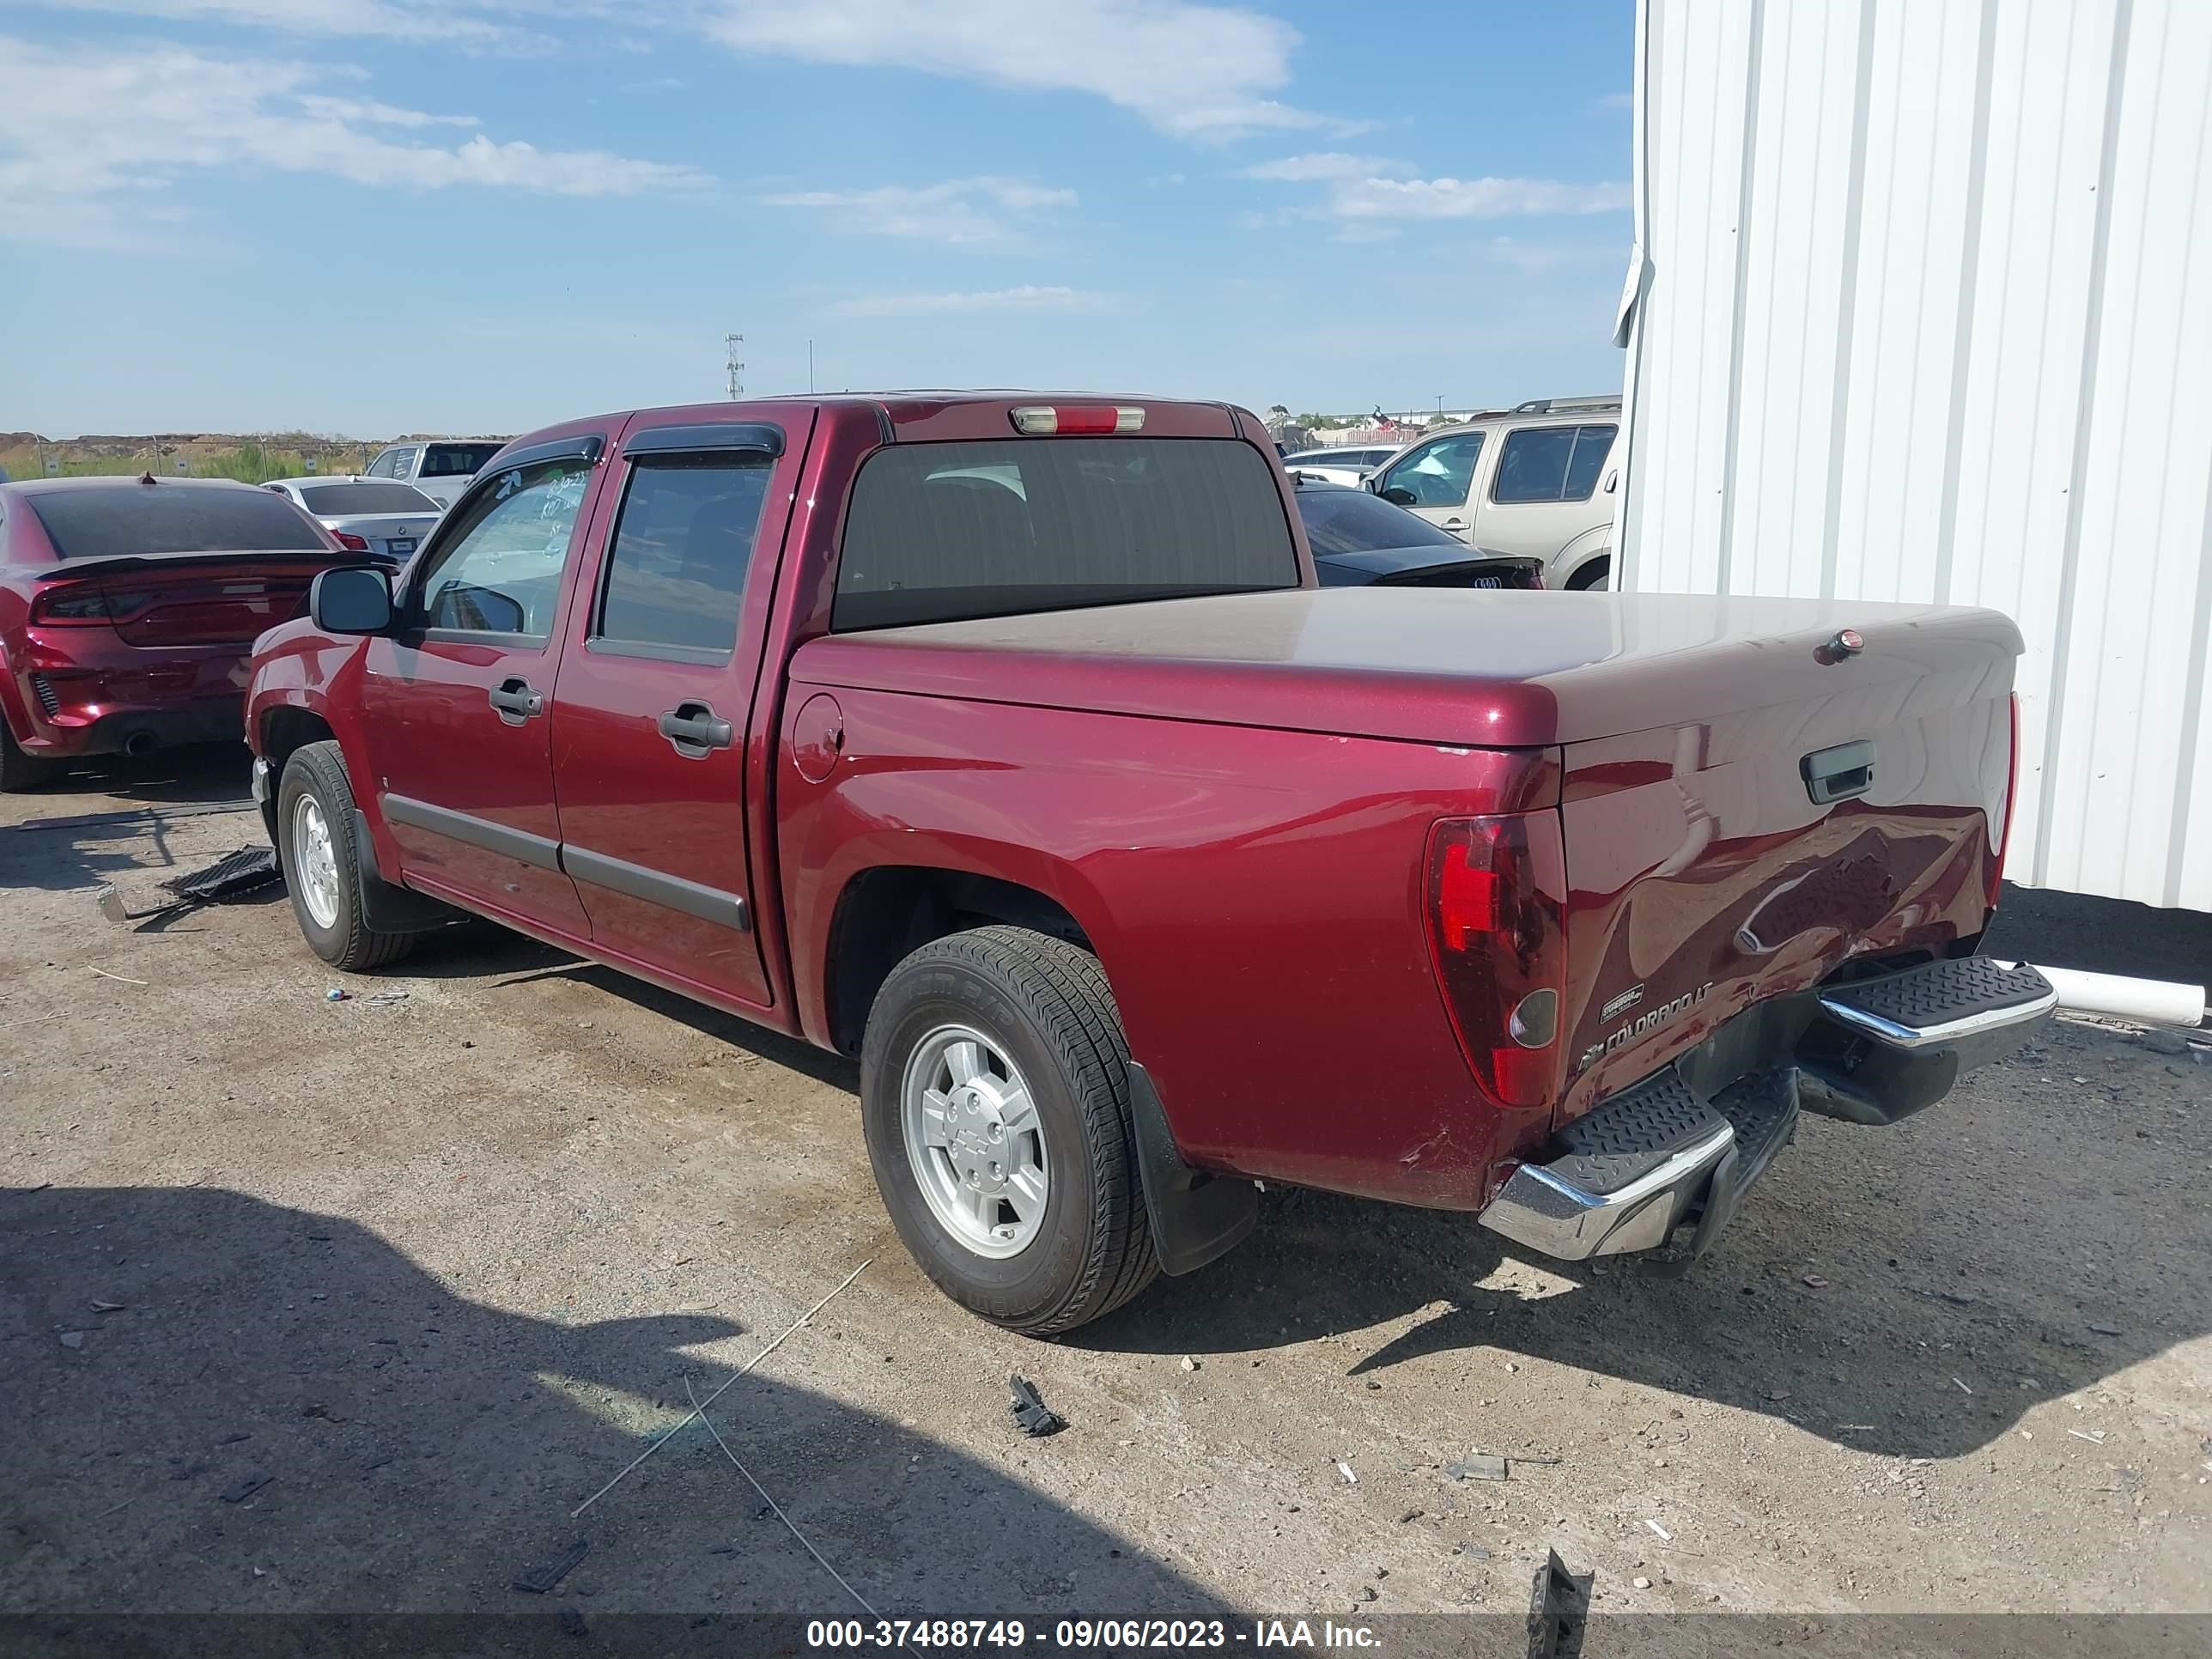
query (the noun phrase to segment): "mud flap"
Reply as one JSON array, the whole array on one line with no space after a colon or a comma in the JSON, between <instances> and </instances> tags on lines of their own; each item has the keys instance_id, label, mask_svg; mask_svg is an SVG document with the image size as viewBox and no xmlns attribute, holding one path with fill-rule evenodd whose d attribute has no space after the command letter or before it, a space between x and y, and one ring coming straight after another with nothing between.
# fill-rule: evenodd
<instances>
[{"instance_id":1,"label":"mud flap","mask_svg":"<svg viewBox=\"0 0 2212 1659\"><path fill-rule=\"evenodd\" d=\"M362 919L372 930L391 933L416 932L439 927L457 919L459 913L444 902L383 880L376 865L374 848L365 815L356 807L353 815L359 877L358 885Z\"/></svg>"},{"instance_id":2,"label":"mud flap","mask_svg":"<svg viewBox=\"0 0 2212 1659\"><path fill-rule=\"evenodd\" d=\"M1189 1273L1228 1253L1254 1229L1258 1215L1258 1188L1249 1180L1193 1169L1182 1159L1155 1088L1143 1066L1132 1061L1128 1067L1130 1106L1142 1187L1153 1239L1162 1270L1171 1277Z\"/></svg>"}]
</instances>

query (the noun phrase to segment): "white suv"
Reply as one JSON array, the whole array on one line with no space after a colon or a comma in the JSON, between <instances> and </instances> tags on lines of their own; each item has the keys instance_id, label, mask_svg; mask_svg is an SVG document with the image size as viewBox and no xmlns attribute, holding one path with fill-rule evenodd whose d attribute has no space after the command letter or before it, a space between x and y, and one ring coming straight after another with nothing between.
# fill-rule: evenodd
<instances>
[{"instance_id":1,"label":"white suv","mask_svg":"<svg viewBox=\"0 0 2212 1659\"><path fill-rule=\"evenodd\" d=\"M503 447L504 440L456 441L432 440L388 445L378 453L361 476L394 479L406 483L446 507L452 505L482 467Z\"/></svg>"},{"instance_id":2,"label":"white suv","mask_svg":"<svg viewBox=\"0 0 2212 1659\"><path fill-rule=\"evenodd\" d=\"M1366 488L1485 551L1538 556L1545 561L1544 585L1551 588L1587 588L1609 586L1613 508L1620 478L1616 457L1620 422L1619 398L1541 400L1485 414L1440 432L1430 432L1367 477Z\"/></svg>"}]
</instances>

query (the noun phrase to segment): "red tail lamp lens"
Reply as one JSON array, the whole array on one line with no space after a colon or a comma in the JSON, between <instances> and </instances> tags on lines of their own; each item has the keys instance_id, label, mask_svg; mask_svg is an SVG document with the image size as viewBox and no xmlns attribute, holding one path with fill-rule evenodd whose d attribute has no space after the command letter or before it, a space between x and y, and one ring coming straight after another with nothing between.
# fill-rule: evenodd
<instances>
[{"instance_id":1,"label":"red tail lamp lens","mask_svg":"<svg viewBox=\"0 0 2212 1659\"><path fill-rule=\"evenodd\" d=\"M1556 1091L1562 1069L1557 1014L1564 976L1565 877L1558 814L1545 812L1443 821L1432 830L1428 849L1427 895L1432 961L1462 1054L1483 1090L1500 1104L1540 1106Z\"/></svg>"},{"instance_id":2,"label":"red tail lamp lens","mask_svg":"<svg viewBox=\"0 0 2212 1659\"><path fill-rule=\"evenodd\" d=\"M369 543L363 536L341 530L334 530L331 532L342 546L349 550L363 552L369 551Z\"/></svg>"}]
</instances>

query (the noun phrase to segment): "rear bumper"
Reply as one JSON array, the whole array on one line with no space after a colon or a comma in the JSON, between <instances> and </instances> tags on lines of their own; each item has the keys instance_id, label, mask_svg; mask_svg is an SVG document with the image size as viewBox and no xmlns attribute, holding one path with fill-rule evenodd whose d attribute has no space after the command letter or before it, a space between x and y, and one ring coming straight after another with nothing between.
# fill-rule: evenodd
<instances>
[{"instance_id":1,"label":"rear bumper","mask_svg":"<svg viewBox=\"0 0 2212 1659\"><path fill-rule=\"evenodd\" d=\"M250 648L234 644L156 649L130 646L106 629L33 629L9 646L9 667L27 727L20 744L27 755L62 760L201 742L243 740L244 698Z\"/></svg>"},{"instance_id":2,"label":"rear bumper","mask_svg":"<svg viewBox=\"0 0 2212 1659\"><path fill-rule=\"evenodd\" d=\"M1797 1030L1792 1048L1707 1097L1690 1085L1696 1066L1671 1066L1566 1125L1538 1160L1519 1164L1479 1218L1482 1224L1525 1247L1564 1261L1660 1249L1686 1224L1697 1224L1686 1254L1668 1265L1685 1265L1705 1251L1734 1215L1746 1191L1791 1138L1801 1109L1863 1124L1890 1124L1942 1098L1962 1072L2014 1046L2055 1007L2057 994L2031 968L2002 969L1984 957L1936 963L1810 994L1814 1004L1804 1023L1763 1021L1762 1030Z\"/></svg>"}]
</instances>

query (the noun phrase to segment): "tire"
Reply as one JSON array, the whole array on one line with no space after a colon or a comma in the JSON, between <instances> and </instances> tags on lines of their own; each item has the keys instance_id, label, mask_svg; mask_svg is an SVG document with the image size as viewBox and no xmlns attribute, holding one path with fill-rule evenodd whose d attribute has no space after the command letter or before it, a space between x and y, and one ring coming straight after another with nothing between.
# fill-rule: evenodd
<instances>
[{"instance_id":1,"label":"tire","mask_svg":"<svg viewBox=\"0 0 2212 1659\"><path fill-rule=\"evenodd\" d=\"M277 796L276 844L295 919L307 944L322 960L345 971L363 972L386 965L405 953L419 935L372 929L362 917L355 801L337 743L322 740L295 750L285 766ZM332 880L319 889L313 874L311 826L318 822L326 836Z\"/></svg>"},{"instance_id":2,"label":"tire","mask_svg":"<svg viewBox=\"0 0 2212 1659\"><path fill-rule=\"evenodd\" d=\"M3 719L0 717L0 793L21 793L51 781L61 769L53 761L24 755Z\"/></svg>"},{"instance_id":3,"label":"tire","mask_svg":"<svg viewBox=\"0 0 2212 1659\"><path fill-rule=\"evenodd\" d=\"M1610 560L1607 556L1593 560L1577 569L1568 580L1566 586L1569 591L1583 591L1605 588L1608 584Z\"/></svg>"},{"instance_id":4,"label":"tire","mask_svg":"<svg viewBox=\"0 0 2212 1659\"><path fill-rule=\"evenodd\" d=\"M874 1000L865 1030L860 1066L864 1131L878 1187L902 1242L919 1267L954 1301L1009 1331L1041 1337L1070 1330L1107 1314L1145 1289L1159 1270L1140 1180L1129 1106L1127 1043L1106 978L1095 957L1076 946L1024 928L994 925L939 939L916 950L894 969ZM948 1030L979 1036L988 1064L1004 1064L1011 1077L981 1076L986 1091L1024 1083L1041 1141L1043 1200L1034 1222L1019 1214L1012 1192L996 1212L1007 1224L981 1244L955 1229L924 1187L932 1170L951 1178L957 1201L988 1200L988 1191L962 1193L951 1146L913 1148L908 1128L909 1072L927 1071ZM975 1120L954 1088L948 1120L976 1134ZM1017 1135L989 1142L989 1152L1014 1148Z\"/></svg>"}]
</instances>

